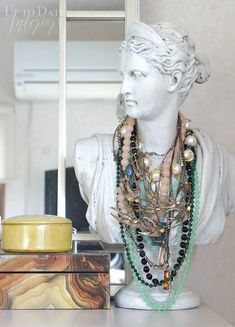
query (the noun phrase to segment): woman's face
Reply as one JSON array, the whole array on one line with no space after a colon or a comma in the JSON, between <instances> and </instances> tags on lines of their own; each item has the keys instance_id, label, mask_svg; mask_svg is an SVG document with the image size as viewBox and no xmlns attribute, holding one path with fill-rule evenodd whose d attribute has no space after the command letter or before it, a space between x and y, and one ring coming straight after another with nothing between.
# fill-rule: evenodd
<instances>
[{"instance_id":1,"label":"woman's face","mask_svg":"<svg viewBox=\"0 0 235 327\"><path fill-rule=\"evenodd\" d=\"M120 67L119 71L122 76L122 83L120 92L123 97L125 108L125 114L126 114L133 118L145 120L152 120L158 117L166 108L169 101L169 96L170 94L168 90L169 84L169 75L161 74L158 70L148 63L144 57L135 53L129 51L123 50L122 55L121 53Z\"/></svg>"}]
</instances>

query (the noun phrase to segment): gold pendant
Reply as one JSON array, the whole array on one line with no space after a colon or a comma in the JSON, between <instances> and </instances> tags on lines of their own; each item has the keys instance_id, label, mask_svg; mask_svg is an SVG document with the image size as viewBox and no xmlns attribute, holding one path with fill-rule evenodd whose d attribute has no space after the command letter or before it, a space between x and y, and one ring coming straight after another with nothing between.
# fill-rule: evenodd
<instances>
[{"instance_id":1,"label":"gold pendant","mask_svg":"<svg viewBox=\"0 0 235 327\"><path fill-rule=\"evenodd\" d=\"M169 290L171 285L170 276L171 278L171 271L169 270L164 270L164 277L163 286L163 290Z\"/></svg>"}]
</instances>

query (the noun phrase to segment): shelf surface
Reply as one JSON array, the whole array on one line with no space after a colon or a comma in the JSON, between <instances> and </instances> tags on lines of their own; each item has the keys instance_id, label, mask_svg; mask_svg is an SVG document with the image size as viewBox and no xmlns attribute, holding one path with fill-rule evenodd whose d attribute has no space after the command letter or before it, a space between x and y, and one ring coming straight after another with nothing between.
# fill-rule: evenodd
<instances>
[{"instance_id":1,"label":"shelf surface","mask_svg":"<svg viewBox=\"0 0 235 327\"><path fill-rule=\"evenodd\" d=\"M139 310L133 310L116 308L112 305L110 310L12 310L0 311L0 326L9 327L20 327L31 326L38 327L53 326L60 327L64 326L75 327L89 327L93 326L98 327L123 327L121 326L136 327L152 326L171 327L232 327L232 325L227 322L222 318L207 307L203 305L199 308L188 310L162 312L158 312Z\"/></svg>"}]
</instances>

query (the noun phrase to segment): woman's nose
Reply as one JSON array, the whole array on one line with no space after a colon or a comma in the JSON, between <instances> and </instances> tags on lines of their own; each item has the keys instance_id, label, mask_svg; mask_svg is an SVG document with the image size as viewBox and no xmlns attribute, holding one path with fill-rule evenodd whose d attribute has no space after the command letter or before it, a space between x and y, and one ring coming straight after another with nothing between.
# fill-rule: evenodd
<instances>
[{"instance_id":1,"label":"woman's nose","mask_svg":"<svg viewBox=\"0 0 235 327\"><path fill-rule=\"evenodd\" d=\"M124 95L128 93L131 94L132 92L132 87L131 83L129 79L125 77L123 77L121 85L120 94Z\"/></svg>"}]
</instances>

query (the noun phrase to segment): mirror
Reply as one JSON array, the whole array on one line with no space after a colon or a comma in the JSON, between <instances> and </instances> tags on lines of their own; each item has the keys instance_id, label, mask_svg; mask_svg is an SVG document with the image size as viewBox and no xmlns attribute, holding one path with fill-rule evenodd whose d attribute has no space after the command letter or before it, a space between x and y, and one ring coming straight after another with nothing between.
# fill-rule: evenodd
<instances>
[{"instance_id":1,"label":"mirror","mask_svg":"<svg viewBox=\"0 0 235 327\"><path fill-rule=\"evenodd\" d=\"M57 176L58 102L58 87L59 49L58 45L59 31L59 0L31 2L27 0L14 0L9 4L5 1L0 4L1 17L0 26L4 34L1 38L1 45L0 62L2 78L0 84L0 212L2 218L28 214L56 214L57 206ZM96 80L98 71L93 67L94 63L99 60L97 47L99 42L110 43L108 51L112 51L116 54L116 64L118 59L117 50L120 42L124 36L124 24L108 22L78 22L72 21L67 24L68 54L68 78L70 82L68 86L67 117L67 159L66 216L73 220L73 227L80 231L88 231L88 226L85 216L86 206L81 197L73 168L74 162L74 147L77 139L90 136L95 133L113 133L117 122L115 114L116 110L116 97L118 90L106 89L103 96L96 96L100 89L98 84L92 86L92 82ZM99 1L98 7L94 7L94 1L72 1L67 1L67 10L108 10L120 10L124 8L124 1L115 1L107 7L106 1ZM81 42L86 42L90 52L94 57L83 68L79 56L82 51ZM123 269L123 258L118 254L111 254L114 259L112 265ZM89 74L90 79L84 83L76 80L79 73L86 79ZM110 64L115 64L115 60L109 55ZM113 280L120 282L120 276ZM101 63L98 69L103 69ZM111 47L115 42L115 48Z\"/></svg>"},{"instance_id":2,"label":"mirror","mask_svg":"<svg viewBox=\"0 0 235 327\"><path fill-rule=\"evenodd\" d=\"M2 218L16 215L37 213L42 214L49 210L47 200L48 186L46 182L57 168L57 157L58 87L56 83L58 76L59 55L58 50L58 18L59 12L58 1L41 1L33 4L26 0L14 1L9 4L1 3L2 18L0 22L2 30L6 34L1 38L2 50L0 55L2 76L0 90L0 102L1 154L0 177L5 193L5 200L2 204ZM115 116L116 106L116 99L114 94L98 99L95 95L96 90L83 85L82 93L87 92L86 97L77 95L76 91L80 89L73 80L74 76L70 66L68 73L72 83L67 87L77 88L72 93L67 102L67 169L73 167L74 157L74 147L77 139L89 136L95 133L112 133L115 128L117 120ZM92 42L103 41L118 41L123 39L124 27L122 23L102 22L72 22L67 23L67 36L68 42L77 43L81 41L88 41L92 47ZM79 8L76 1L67 1L68 9L103 9L107 7L104 0L99 2L99 8L94 8L93 1L79 1ZM71 65L79 61L73 48L74 43L68 56L72 61ZM109 9L122 9L125 1L116 1ZM51 192L56 193L55 185ZM94 70L93 77L97 76Z\"/></svg>"},{"instance_id":3,"label":"mirror","mask_svg":"<svg viewBox=\"0 0 235 327\"><path fill-rule=\"evenodd\" d=\"M10 2L2 2L0 6L1 16L0 25L4 34L1 38L1 47L0 62L2 75L0 89L1 158L1 186L5 193L4 200L1 205L1 218L33 213L44 214L44 198L45 170L57 168L57 108L56 99L52 103L48 96L37 98L36 90L43 86L43 81L40 77L40 61L42 57L38 52L37 45L38 40L45 42L53 42L58 41L58 5L56 0L52 3L41 3L33 4L28 1L14 1ZM35 98L29 81L33 82ZM32 62L38 63L33 67ZM54 60L58 60L58 53Z\"/></svg>"}]
</instances>

